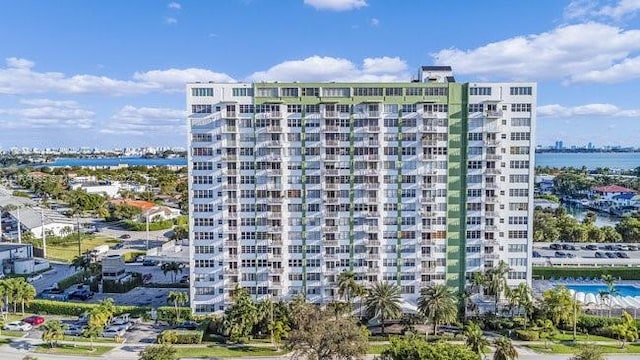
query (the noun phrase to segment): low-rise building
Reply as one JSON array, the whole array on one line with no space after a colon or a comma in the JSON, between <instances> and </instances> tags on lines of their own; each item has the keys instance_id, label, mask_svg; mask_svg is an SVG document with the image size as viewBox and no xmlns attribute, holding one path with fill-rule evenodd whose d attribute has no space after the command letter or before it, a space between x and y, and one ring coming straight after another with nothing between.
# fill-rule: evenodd
<instances>
[{"instance_id":1,"label":"low-rise building","mask_svg":"<svg viewBox=\"0 0 640 360\"><path fill-rule=\"evenodd\" d=\"M125 261L121 255L110 255L102 258L102 279L105 280L117 281L121 281L127 276L125 270Z\"/></svg>"},{"instance_id":2,"label":"low-rise building","mask_svg":"<svg viewBox=\"0 0 640 360\"><path fill-rule=\"evenodd\" d=\"M49 268L49 264L47 261L40 259L35 259L33 256L33 246L30 244L0 243L0 257L1 271L3 275L10 274L29 274Z\"/></svg>"},{"instance_id":3,"label":"low-rise building","mask_svg":"<svg viewBox=\"0 0 640 360\"><path fill-rule=\"evenodd\" d=\"M32 233L35 238L42 238L43 232L57 236L62 236L71 232L74 228L74 220L56 211L44 208L24 207L9 211L11 217L17 224L19 223L22 231L28 231Z\"/></svg>"}]
</instances>

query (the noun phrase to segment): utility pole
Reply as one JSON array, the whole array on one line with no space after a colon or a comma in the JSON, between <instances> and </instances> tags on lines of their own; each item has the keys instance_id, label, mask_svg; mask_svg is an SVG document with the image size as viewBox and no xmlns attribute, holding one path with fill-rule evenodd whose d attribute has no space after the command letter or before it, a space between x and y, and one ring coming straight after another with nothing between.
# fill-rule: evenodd
<instances>
[{"instance_id":1,"label":"utility pole","mask_svg":"<svg viewBox=\"0 0 640 360\"><path fill-rule=\"evenodd\" d=\"M149 250L149 210L147 210L146 217L146 249Z\"/></svg>"},{"instance_id":2,"label":"utility pole","mask_svg":"<svg viewBox=\"0 0 640 360\"><path fill-rule=\"evenodd\" d=\"M82 256L81 240L80 225L79 216L80 215L76 214L77 226L78 245L78 256Z\"/></svg>"},{"instance_id":3,"label":"utility pole","mask_svg":"<svg viewBox=\"0 0 640 360\"><path fill-rule=\"evenodd\" d=\"M41 223L42 233L43 253L43 258L46 258L47 254L46 247L46 235L44 219L44 210L45 209L41 208Z\"/></svg>"},{"instance_id":4,"label":"utility pole","mask_svg":"<svg viewBox=\"0 0 640 360\"><path fill-rule=\"evenodd\" d=\"M21 230L20 211L20 207L19 207L16 209L17 213L17 233L18 243L21 244L22 242Z\"/></svg>"},{"instance_id":5,"label":"utility pole","mask_svg":"<svg viewBox=\"0 0 640 360\"><path fill-rule=\"evenodd\" d=\"M574 344L576 343L577 339L577 303L576 298L577 292L574 292L573 299L574 316L573 319L573 340Z\"/></svg>"}]
</instances>

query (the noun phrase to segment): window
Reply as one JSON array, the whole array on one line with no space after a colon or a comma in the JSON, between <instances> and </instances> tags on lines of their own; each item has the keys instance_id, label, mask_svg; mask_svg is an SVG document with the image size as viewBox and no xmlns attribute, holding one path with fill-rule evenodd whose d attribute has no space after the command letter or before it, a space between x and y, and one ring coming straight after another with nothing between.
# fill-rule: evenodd
<instances>
[{"instance_id":1,"label":"window","mask_svg":"<svg viewBox=\"0 0 640 360\"><path fill-rule=\"evenodd\" d=\"M508 220L510 225L527 225L528 223L528 217L524 216L510 216Z\"/></svg>"},{"instance_id":2,"label":"window","mask_svg":"<svg viewBox=\"0 0 640 360\"><path fill-rule=\"evenodd\" d=\"M512 141L529 141L530 139L530 132L515 132L510 134L510 137Z\"/></svg>"},{"instance_id":3,"label":"window","mask_svg":"<svg viewBox=\"0 0 640 360\"><path fill-rule=\"evenodd\" d=\"M511 104L511 111L514 112L531 112L531 104L521 104L517 103L515 104Z\"/></svg>"},{"instance_id":4,"label":"window","mask_svg":"<svg viewBox=\"0 0 640 360\"><path fill-rule=\"evenodd\" d=\"M530 126L531 124L531 119L529 118L512 118L511 121L511 126Z\"/></svg>"},{"instance_id":5,"label":"window","mask_svg":"<svg viewBox=\"0 0 640 360\"><path fill-rule=\"evenodd\" d=\"M428 87L424 89L424 95L427 96L444 96L448 95L448 88L446 87Z\"/></svg>"},{"instance_id":6,"label":"window","mask_svg":"<svg viewBox=\"0 0 640 360\"><path fill-rule=\"evenodd\" d=\"M251 88L233 88L232 91L232 95L235 97L253 96L253 89Z\"/></svg>"},{"instance_id":7,"label":"window","mask_svg":"<svg viewBox=\"0 0 640 360\"><path fill-rule=\"evenodd\" d=\"M282 88L281 91L281 96L284 97L298 97L298 88Z\"/></svg>"},{"instance_id":8,"label":"window","mask_svg":"<svg viewBox=\"0 0 640 360\"><path fill-rule=\"evenodd\" d=\"M527 146L514 146L510 147L510 154L515 155L525 155L530 153L530 148Z\"/></svg>"},{"instance_id":9,"label":"window","mask_svg":"<svg viewBox=\"0 0 640 360\"><path fill-rule=\"evenodd\" d=\"M509 196L516 197L528 197L528 189L509 189Z\"/></svg>"},{"instance_id":10,"label":"window","mask_svg":"<svg viewBox=\"0 0 640 360\"><path fill-rule=\"evenodd\" d=\"M525 174L519 175L512 174L514 175L510 175L509 180L510 183L528 183L529 181L529 175Z\"/></svg>"},{"instance_id":11,"label":"window","mask_svg":"<svg viewBox=\"0 0 640 360\"><path fill-rule=\"evenodd\" d=\"M257 88L257 92L256 96L259 97L277 97L278 95L278 89L276 88Z\"/></svg>"},{"instance_id":12,"label":"window","mask_svg":"<svg viewBox=\"0 0 640 360\"><path fill-rule=\"evenodd\" d=\"M366 87L368 88L354 88L354 96L382 96L383 94L383 88L372 88Z\"/></svg>"},{"instance_id":13,"label":"window","mask_svg":"<svg viewBox=\"0 0 640 360\"><path fill-rule=\"evenodd\" d=\"M402 96L402 88L385 88L385 95L388 96Z\"/></svg>"},{"instance_id":14,"label":"window","mask_svg":"<svg viewBox=\"0 0 640 360\"><path fill-rule=\"evenodd\" d=\"M192 96L213 96L213 88L192 88L191 90Z\"/></svg>"},{"instance_id":15,"label":"window","mask_svg":"<svg viewBox=\"0 0 640 360\"><path fill-rule=\"evenodd\" d=\"M469 113L479 112L483 112L483 104L469 104Z\"/></svg>"},{"instance_id":16,"label":"window","mask_svg":"<svg viewBox=\"0 0 640 360\"><path fill-rule=\"evenodd\" d=\"M486 96L490 96L491 94L491 88L489 87L470 87L469 90L469 94L471 95Z\"/></svg>"},{"instance_id":17,"label":"window","mask_svg":"<svg viewBox=\"0 0 640 360\"><path fill-rule=\"evenodd\" d=\"M406 88L405 91L406 95L409 96L422 96L423 92L423 88Z\"/></svg>"},{"instance_id":18,"label":"window","mask_svg":"<svg viewBox=\"0 0 640 360\"><path fill-rule=\"evenodd\" d=\"M532 95L532 87L510 87L510 95Z\"/></svg>"},{"instance_id":19,"label":"window","mask_svg":"<svg viewBox=\"0 0 640 360\"><path fill-rule=\"evenodd\" d=\"M319 96L319 93L320 89L318 88L313 87L311 88L303 88L302 91L302 96Z\"/></svg>"},{"instance_id":20,"label":"window","mask_svg":"<svg viewBox=\"0 0 640 360\"><path fill-rule=\"evenodd\" d=\"M528 235L528 231L526 230L510 230L508 233L508 237L511 239L526 239Z\"/></svg>"},{"instance_id":21,"label":"window","mask_svg":"<svg viewBox=\"0 0 640 360\"><path fill-rule=\"evenodd\" d=\"M481 133L469 133L468 136L468 140L471 141L482 141L483 139L483 134Z\"/></svg>"},{"instance_id":22,"label":"window","mask_svg":"<svg viewBox=\"0 0 640 360\"><path fill-rule=\"evenodd\" d=\"M302 105L298 105L300 104L296 105L287 105L287 112L292 113L301 113L302 111Z\"/></svg>"},{"instance_id":23,"label":"window","mask_svg":"<svg viewBox=\"0 0 640 360\"><path fill-rule=\"evenodd\" d=\"M416 112L416 104L403 104L402 107L402 112L405 113L409 113Z\"/></svg>"},{"instance_id":24,"label":"window","mask_svg":"<svg viewBox=\"0 0 640 360\"><path fill-rule=\"evenodd\" d=\"M350 88L323 88L322 90L323 96L328 97L349 97L350 92Z\"/></svg>"},{"instance_id":25,"label":"window","mask_svg":"<svg viewBox=\"0 0 640 360\"><path fill-rule=\"evenodd\" d=\"M212 105L192 105L192 113L212 113Z\"/></svg>"},{"instance_id":26,"label":"window","mask_svg":"<svg viewBox=\"0 0 640 360\"><path fill-rule=\"evenodd\" d=\"M528 169L529 167L529 161L527 160L514 160L510 161L510 168L513 169Z\"/></svg>"}]
</instances>

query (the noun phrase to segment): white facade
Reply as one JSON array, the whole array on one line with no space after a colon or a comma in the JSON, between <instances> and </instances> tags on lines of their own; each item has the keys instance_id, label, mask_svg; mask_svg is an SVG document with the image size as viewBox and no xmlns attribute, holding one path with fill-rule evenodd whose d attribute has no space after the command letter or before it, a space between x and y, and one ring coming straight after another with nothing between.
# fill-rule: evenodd
<instances>
[{"instance_id":1,"label":"white facade","mask_svg":"<svg viewBox=\"0 0 640 360\"><path fill-rule=\"evenodd\" d=\"M531 256L536 85L532 83L454 83L450 67L422 67L421 83L395 83L373 84L348 83L190 84L186 87L189 116L189 146L191 307L197 314L221 311L230 300L229 291L239 284L257 297L290 297L301 292L313 303L329 302L337 298L337 276L341 271L352 269L364 285L386 280L401 286L405 302L415 304L421 287L440 282L459 289L470 272L483 271L504 260L510 267L508 285L531 280Z\"/></svg>"}]
</instances>

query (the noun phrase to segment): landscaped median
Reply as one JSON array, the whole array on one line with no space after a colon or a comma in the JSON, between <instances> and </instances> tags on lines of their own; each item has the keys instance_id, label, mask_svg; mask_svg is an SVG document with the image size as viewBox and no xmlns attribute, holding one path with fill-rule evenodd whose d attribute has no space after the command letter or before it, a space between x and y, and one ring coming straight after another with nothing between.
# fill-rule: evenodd
<instances>
[{"instance_id":1,"label":"landscaped median","mask_svg":"<svg viewBox=\"0 0 640 360\"><path fill-rule=\"evenodd\" d=\"M539 344L525 345L528 348L535 351L543 353L564 354L575 354L581 347L590 342L579 342L575 344L571 342L564 342L562 343L555 343L551 344L547 347ZM640 354L640 344L628 344L625 348L621 348L618 344L595 344L605 354L611 353L622 354Z\"/></svg>"},{"instance_id":2,"label":"landscaped median","mask_svg":"<svg viewBox=\"0 0 640 360\"><path fill-rule=\"evenodd\" d=\"M178 345L175 346L177 358L228 358L243 357L266 356L279 356L288 353L284 350L276 351L272 347L268 346L263 347L261 346L241 345L233 346L223 346L211 345L204 347L191 347Z\"/></svg>"},{"instance_id":3,"label":"landscaped median","mask_svg":"<svg viewBox=\"0 0 640 360\"><path fill-rule=\"evenodd\" d=\"M101 356L115 348L112 346L96 346L92 347L89 345L65 344L59 344L53 348L46 344L42 344L35 347L34 352L46 354L67 355L97 356Z\"/></svg>"}]
</instances>

